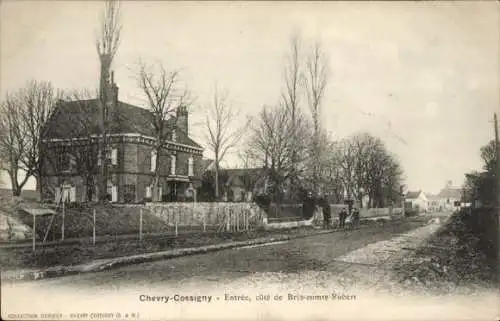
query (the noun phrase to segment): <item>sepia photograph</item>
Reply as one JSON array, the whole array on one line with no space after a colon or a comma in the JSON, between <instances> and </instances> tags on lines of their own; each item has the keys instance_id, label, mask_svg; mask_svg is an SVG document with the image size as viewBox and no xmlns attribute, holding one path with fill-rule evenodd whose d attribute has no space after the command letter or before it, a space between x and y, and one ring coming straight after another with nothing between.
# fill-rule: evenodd
<instances>
[{"instance_id":1,"label":"sepia photograph","mask_svg":"<svg viewBox=\"0 0 500 321\"><path fill-rule=\"evenodd\" d=\"M500 112L500 4L496 1L262 1L3 0L0 4L0 299L1 320L149 320L500 320L500 224L500 152L498 116Z\"/></svg>"}]
</instances>

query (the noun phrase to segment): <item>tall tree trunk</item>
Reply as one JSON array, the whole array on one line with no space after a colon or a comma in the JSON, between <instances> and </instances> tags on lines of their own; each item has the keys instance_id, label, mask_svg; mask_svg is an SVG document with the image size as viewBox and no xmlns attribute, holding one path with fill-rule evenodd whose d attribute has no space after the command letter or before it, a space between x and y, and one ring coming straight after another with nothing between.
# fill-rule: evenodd
<instances>
[{"instance_id":1,"label":"tall tree trunk","mask_svg":"<svg viewBox=\"0 0 500 321\"><path fill-rule=\"evenodd\" d=\"M219 197L219 160L218 153L216 153L215 162L215 198L218 199Z\"/></svg>"},{"instance_id":2,"label":"tall tree trunk","mask_svg":"<svg viewBox=\"0 0 500 321\"><path fill-rule=\"evenodd\" d=\"M42 190L41 177L39 173L38 171L38 173L34 175L35 179L36 186L35 188L38 195L37 196L37 200L40 201L42 200Z\"/></svg>"},{"instance_id":3,"label":"tall tree trunk","mask_svg":"<svg viewBox=\"0 0 500 321\"><path fill-rule=\"evenodd\" d=\"M157 171L156 170L154 176L153 181L152 196L152 200L153 202L157 202L160 200L159 193L159 172Z\"/></svg>"},{"instance_id":4,"label":"tall tree trunk","mask_svg":"<svg viewBox=\"0 0 500 321\"><path fill-rule=\"evenodd\" d=\"M158 202L161 200L159 184L160 180L160 167L159 169L160 161L160 153L159 149L160 148L156 149L155 168L152 187L152 201L154 202Z\"/></svg>"},{"instance_id":5,"label":"tall tree trunk","mask_svg":"<svg viewBox=\"0 0 500 321\"><path fill-rule=\"evenodd\" d=\"M13 196L20 196L21 192L21 188L19 186L17 179L17 171L13 171L15 172L10 172L9 174L11 182L11 187Z\"/></svg>"}]
</instances>

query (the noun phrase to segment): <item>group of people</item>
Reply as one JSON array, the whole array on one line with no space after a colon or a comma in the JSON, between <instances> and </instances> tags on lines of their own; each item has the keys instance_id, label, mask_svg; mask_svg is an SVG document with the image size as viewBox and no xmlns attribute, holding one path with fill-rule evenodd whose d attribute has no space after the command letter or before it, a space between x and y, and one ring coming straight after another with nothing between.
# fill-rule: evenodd
<instances>
[{"instance_id":1,"label":"group of people","mask_svg":"<svg viewBox=\"0 0 500 321\"><path fill-rule=\"evenodd\" d=\"M358 208L348 209L347 210L345 206L339 213L339 219L338 228L346 228L346 220L350 226L358 226L360 216ZM323 210L323 222L324 228L331 228L331 207L327 200L323 200L321 205Z\"/></svg>"}]
</instances>

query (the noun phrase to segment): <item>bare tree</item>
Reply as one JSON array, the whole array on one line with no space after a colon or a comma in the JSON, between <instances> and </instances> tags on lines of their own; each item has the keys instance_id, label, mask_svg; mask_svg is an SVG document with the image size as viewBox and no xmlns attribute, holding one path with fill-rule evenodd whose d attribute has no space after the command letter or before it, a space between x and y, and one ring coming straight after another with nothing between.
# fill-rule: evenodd
<instances>
[{"instance_id":1,"label":"bare tree","mask_svg":"<svg viewBox=\"0 0 500 321\"><path fill-rule=\"evenodd\" d=\"M99 147L101 160L101 169L99 177L100 186L99 191L99 200L105 200L107 196L107 172L105 163L107 150L107 135L109 119L109 112L114 102L111 92L113 85L111 79L111 65L117 52L120 40L121 28L119 4L117 0L105 0L105 8L102 15L98 39L96 41L96 48L101 64L99 94L102 114L100 121L101 138Z\"/></svg>"},{"instance_id":2,"label":"bare tree","mask_svg":"<svg viewBox=\"0 0 500 321\"><path fill-rule=\"evenodd\" d=\"M240 141L249 123L249 119L242 125L238 125L239 120L237 116L240 114L240 109L231 104L228 100L228 96L227 91L223 90L220 92L215 88L211 105L207 108L207 114L205 119L206 133L206 140L208 145L214 154L215 160L214 164L215 168L215 197L219 198L219 173L220 165L229 150L235 147Z\"/></svg>"},{"instance_id":3,"label":"bare tree","mask_svg":"<svg viewBox=\"0 0 500 321\"><path fill-rule=\"evenodd\" d=\"M338 142L329 141L325 149L326 153L321 170L321 175L324 181L324 188L329 192L326 194L332 195L336 202L342 202L344 195L344 188L341 163L342 160L341 149Z\"/></svg>"},{"instance_id":4,"label":"bare tree","mask_svg":"<svg viewBox=\"0 0 500 321\"><path fill-rule=\"evenodd\" d=\"M365 196L369 196L368 205L371 207L381 207L394 198L399 192L399 188L402 182L402 170L395 156L390 153L383 142L378 138L366 133L359 133L341 141L340 148L340 157L341 179L347 192L347 197L357 200L362 207L362 201Z\"/></svg>"},{"instance_id":5,"label":"bare tree","mask_svg":"<svg viewBox=\"0 0 500 321\"><path fill-rule=\"evenodd\" d=\"M287 194L294 198L295 191L303 187L301 177L305 171L304 164L307 157L307 147L309 143L307 139L310 135L308 129L309 125L305 117L299 113L295 115L294 120L289 109L281 107L264 107L260 113L258 118L254 124L251 142L251 147L253 151L269 171L269 184L274 187L269 191L277 202L281 201L283 197ZM295 140L294 137L303 137L303 140Z\"/></svg>"},{"instance_id":6,"label":"bare tree","mask_svg":"<svg viewBox=\"0 0 500 321\"><path fill-rule=\"evenodd\" d=\"M290 117L290 126L294 127L297 122L298 115L300 112L300 99L302 94L301 81L303 75L301 63L301 40L299 35L296 34L292 36L290 43L290 50L286 62L284 72L284 82L285 88L281 95L282 102L281 103L288 113L287 117ZM294 150L295 148L293 145L289 147L293 150L292 151L290 156L292 165L297 163L298 152ZM292 181L295 181L297 176L296 169L292 166L291 170L292 172L290 177ZM302 137L293 136L289 136L289 140L299 141ZM292 187L297 185L292 183ZM297 132L298 131L293 131L290 133Z\"/></svg>"},{"instance_id":7,"label":"bare tree","mask_svg":"<svg viewBox=\"0 0 500 321\"><path fill-rule=\"evenodd\" d=\"M20 104L20 99L17 95L7 94L5 101L1 103L0 120L0 154L3 160L4 169L7 173L10 179L11 183L12 192L14 196L19 196L22 189L32 174L29 168L23 168L21 160L26 153L28 144L27 137L24 133L25 129L23 128L21 112L19 108ZM25 172L24 177L20 180L18 179L21 169Z\"/></svg>"},{"instance_id":8,"label":"bare tree","mask_svg":"<svg viewBox=\"0 0 500 321\"><path fill-rule=\"evenodd\" d=\"M41 148L41 138L44 134L45 124L54 112L57 100L63 96L62 91L54 89L50 82L43 82L31 81L22 93L22 119L28 140L26 153L22 160L23 166L31 170L36 180L36 189L41 195L41 175L45 150Z\"/></svg>"},{"instance_id":9,"label":"bare tree","mask_svg":"<svg viewBox=\"0 0 500 321\"><path fill-rule=\"evenodd\" d=\"M20 195L22 189L30 177L35 176L37 191L41 193L41 186L40 182L44 149L40 148L41 144L40 138L42 137L45 124L54 111L55 104L58 98L61 97L61 92L55 89L50 82L29 81L26 86L13 93L7 94L5 101L2 103L1 122L0 129L2 136L0 144L1 156L5 162L4 166L11 180L12 188L14 195ZM18 177L20 170L25 173L23 178L19 182Z\"/></svg>"},{"instance_id":10,"label":"bare tree","mask_svg":"<svg viewBox=\"0 0 500 321\"><path fill-rule=\"evenodd\" d=\"M180 72L176 70L169 72L162 65L158 65L157 68L140 63L139 69L137 77L139 87L142 91L146 98L146 105L151 114L151 126L155 140L153 150L156 155L155 160L153 184L153 201L158 201L162 195L159 195L160 187L160 168L162 168L162 162L169 154L165 147L172 138L172 133L175 127L171 121L179 108L187 108L190 103L188 92L184 85L180 79Z\"/></svg>"},{"instance_id":11,"label":"bare tree","mask_svg":"<svg viewBox=\"0 0 500 321\"><path fill-rule=\"evenodd\" d=\"M95 187L98 182L97 179L101 166L99 158L98 140L96 138L96 129L94 104L96 94L92 90L83 89L69 92L65 95L65 100L71 103L71 121L63 121L60 129L70 137L78 138L67 148L63 148L65 153L71 157L71 161L74 165L73 170L81 176L85 187L85 197L84 201L90 201L94 199ZM57 159L51 159L56 167L60 166ZM60 172L60 168L56 168Z\"/></svg>"},{"instance_id":12,"label":"bare tree","mask_svg":"<svg viewBox=\"0 0 500 321\"><path fill-rule=\"evenodd\" d=\"M312 154L313 176L313 187L315 192L319 193L319 185L321 169L321 150L326 146L320 146L322 141L321 138L321 106L324 96L328 78L328 63L319 43L316 43L313 47L307 58L304 79L307 95L309 108L311 113L313 124Z\"/></svg>"}]
</instances>

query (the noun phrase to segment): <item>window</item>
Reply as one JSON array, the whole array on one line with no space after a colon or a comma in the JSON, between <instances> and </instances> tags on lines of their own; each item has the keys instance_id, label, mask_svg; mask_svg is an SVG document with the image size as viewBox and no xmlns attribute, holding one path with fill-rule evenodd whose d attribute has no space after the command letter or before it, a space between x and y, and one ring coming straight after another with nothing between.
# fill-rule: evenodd
<instances>
[{"instance_id":1,"label":"window","mask_svg":"<svg viewBox=\"0 0 500 321\"><path fill-rule=\"evenodd\" d=\"M151 186L146 186L146 190L145 195L146 193L145 197L150 199L152 196L152 191Z\"/></svg>"},{"instance_id":2,"label":"window","mask_svg":"<svg viewBox=\"0 0 500 321\"><path fill-rule=\"evenodd\" d=\"M176 129L173 129L172 132L172 141L176 142L175 141L177 140Z\"/></svg>"},{"instance_id":3,"label":"window","mask_svg":"<svg viewBox=\"0 0 500 321\"><path fill-rule=\"evenodd\" d=\"M112 148L106 152L106 164L110 164L107 162L109 162L113 165L117 165L118 163L118 152L117 148ZM99 167L102 163L101 158L101 151L98 151L97 158L97 164Z\"/></svg>"},{"instance_id":4,"label":"window","mask_svg":"<svg viewBox=\"0 0 500 321\"><path fill-rule=\"evenodd\" d=\"M155 172L156 168L157 157L157 153L156 150L152 150L151 153L151 172Z\"/></svg>"},{"instance_id":5,"label":"window","mask_svg":"<svg viewBox=\"0 0 500 321\"><path fill-rule=\"evenodd\" d=\"M117 149L115 148L114 147L111 151L111 161L112 165L117 165Z\"/></svg>"},{"instance_id":6,"label":"window","mask_svg":"<svg viewBox=\"0 0 500 321\"><path fill-rule=\"evenodd\" d=\"M107 191L108 197L111 202L117 202L118 195L117 192L117 186L112 183L108 181L107 187Z\"/></svg>"},{"instance_id":7,"label":"window","mask_svg":"<svg viewBox=\"0 0 500 321\"><path fill-rule=\"evenodd\" d=\"M55 202L57 205L61 200L61 191L60 187L55 187L54 203Z\"/></svg>"},{"instance_id":8,"label":"window","mask_svg":"<svg viewBox=\"0 0 500 321\"><path fill-rule=\"evenodd\" d=\"M60 170L64 172L66 172L70 171L74 168L76 164L76 160L74 156L68 153L61 153L59 157L59 162Z\"/></svg>"},{"instance_id":9,"label":"window","mask_svg":"<svg viewBox=\"0 0 500 321\"><path fill-rule=\"evenodd\" d=\"M190 158L189 156L188 165L188 176L194 176L194 160L192 156Z\"/></svg>"},{"instance_id":10,"label":"window","mask_svg":"<svg viewBox=\"0 0 500 321\"><path fill-rule=\"evenodd\" d=\"M135 202L135 185L133 184L125 184L124 187L123 195L124 197L124 202L127 203L131 203Z\"/></svg>"},{"instance_id":11,"label":"window","mask_svg":"<svg viewBox=\"0 0 500 321\"><path fill-rule=\"evenodd\" d=\"M176 155L171 155L171 175L175 175L176 169Z\"/></svg>"}]
</instances>

